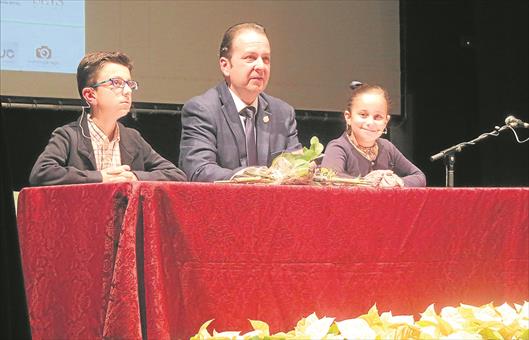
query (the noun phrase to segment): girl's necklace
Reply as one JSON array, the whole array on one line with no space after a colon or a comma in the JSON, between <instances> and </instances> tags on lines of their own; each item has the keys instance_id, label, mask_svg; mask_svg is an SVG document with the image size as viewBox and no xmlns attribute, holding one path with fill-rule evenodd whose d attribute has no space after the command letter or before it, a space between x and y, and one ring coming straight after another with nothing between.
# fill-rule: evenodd
<instances>
[{"instance_id":1,"label":"girl's necklace","mask_svg":"<svg viewBox=\"0 0 529 340\"><path fill-rule=\"evenodd\" d=\"M348 134L347 136L349 141L353 146L353 147L359 151L361 155L365 157L368 160L372 162L377 158L378 152L378 144L375 142L374 146L366 147L357 144Z\"/></svg>"}]
</instances>

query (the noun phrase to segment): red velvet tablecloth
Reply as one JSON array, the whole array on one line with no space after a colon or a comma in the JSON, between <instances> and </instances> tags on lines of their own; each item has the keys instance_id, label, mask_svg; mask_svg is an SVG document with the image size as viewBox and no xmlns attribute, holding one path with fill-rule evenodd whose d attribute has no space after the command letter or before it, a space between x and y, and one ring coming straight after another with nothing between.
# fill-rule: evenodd
<instances>
[{"instance_id":1,"label":"red velvet tablecloth","mask_svg":"<svg viewBox=\"0 0 529 340\"><path fill-rule=\"evenodd\" d=\"M421 189L386 189L259 186L145 182L113 185L101 184L24 189L20 194L18 218L21 252L33 338L99 338L103 336L126 338L186 338L196 333L203 322L213 318L216 330L251 330L247 318L268 321L272 333L292 329L297 321L311 313L345 319L364 313L375 303L380 311L390 310L395 314L417 314L434 302L438 309L446 305L518 302L529 299L529 188Z\"/></svg>"}]
</instances>

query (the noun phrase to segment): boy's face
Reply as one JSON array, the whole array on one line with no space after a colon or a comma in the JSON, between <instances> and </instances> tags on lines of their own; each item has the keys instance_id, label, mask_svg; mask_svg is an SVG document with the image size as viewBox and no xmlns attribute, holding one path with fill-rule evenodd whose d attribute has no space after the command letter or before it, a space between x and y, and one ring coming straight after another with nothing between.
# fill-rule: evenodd
<instances>
[{"instance_id":1,"label":"boy's face","mask_svg":"<svg viewBox=\"0 0 529 340\"><path fill-rule=\"evenodd\" d=\"M130 110L132 99L132 89L126 84L122 88L114 86L110 80L90 90L93 91L93 97L90 103L93 113L102 118L104 114L106 118L113 118L116 120L126 115ZM124 65L112 63L106 63L97 74L95 79L95 83L103 82L111 79L112 78L120 78L126 81L131 80L131 75L129 69Z\"/></svg>"}]
</instances>

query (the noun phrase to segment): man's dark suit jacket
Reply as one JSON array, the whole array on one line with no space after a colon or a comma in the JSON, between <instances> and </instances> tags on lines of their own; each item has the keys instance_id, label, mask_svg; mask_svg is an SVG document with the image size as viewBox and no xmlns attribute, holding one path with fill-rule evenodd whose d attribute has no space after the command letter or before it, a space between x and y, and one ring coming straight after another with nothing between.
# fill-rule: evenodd
<instances>
[{"instance_id":1,"label":"man's dark suit jacket","mask_svg":"<svg viewBox=\"0 0 529 340\"><path fill-rule=\"evenodd\" d=\"M186 173L189 180L207 182L228 179L239 170L247 166L245 136L242 124L234 102L225 81L199 96L193 98L184 105L182 113L182 133L180 147L179 167ZM294 109L283 101L274 97L261 93L258 100L258 109L256 115L256 125L257 157L258 165L267 166L271 165L272 157L284 151L292 151L302 148L298 140Z\"/></svg>"},{"instance_id":2,"label":"man's dark suit jacket","mask_svg":"<svg viewBox=\"0 0 529 340\"><path fill-rule=\"evenodd\" d=\"M77 121L58 128L54 131L44 151L38 158L31 172L29 181L32 186L92 183L102 182L102 174L97 169L86 116L83 114ZM118 122L120 134L119 142L122 165L128 165L139 180L146 181L185 181L185 174L173 164L159 155L152 148L141 136L138 131L126 127Z\"/></svg>"}]
</instances>

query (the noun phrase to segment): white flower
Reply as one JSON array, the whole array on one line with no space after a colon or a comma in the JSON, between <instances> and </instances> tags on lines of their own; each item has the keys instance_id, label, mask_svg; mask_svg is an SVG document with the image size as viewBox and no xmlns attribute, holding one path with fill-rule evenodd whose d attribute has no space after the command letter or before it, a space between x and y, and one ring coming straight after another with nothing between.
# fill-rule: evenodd
<instances>
[{"instance_id":1,"label":"white flower","mask_svg":"<svg viewBox=\"0 0 529 340\"><path fill-rule=\"evenodd\" d=\"M305 318L299 321L295 329L295 336L304 337L314 339L321 339L325 337L329 331L331 326L334 321L334 318L329 318L325 317L319 320L314 312Z\"/></svg>"},{"instance_id":2,"label":"white flower","mask_svg":"<svg viewBox=\"0 0 529 340\"><path fill-rule=\"evenodd\" d=\"M409 315L393 316L391 312L384 312L380 317L380 318L384 323L395 324L406 324L411 326L414 325L414 320L413 316Z\"/></svg>"},{"instance_id":3,"label":"white flower","mask_svg":"<svg viewBox=\"0 0 529 340\"><path fill-rule=\"evenodd\" d=\"M376 332L370 328L369 324L363 319L350 319L339 322L336 322L338 328L342 336L347 339L376 339Z\"/></svg>"},{"instance_id":4,"label":"white flower","mask_svg":"<svg viewBox=\"0 0 529 340\"><path fill-rule=\"evenodd\" d=\"M515 305L516 309L519 311L518 316L519 314L519 318L518 320L520 327L521 327L525 329L529 329L529 302L525 301L523 305L522 306L518 305Z\"/></svg>"},{"instance_id":5,"label":"white flower","mask_svg":"<svg viewBox=\"0 0 529 340\"><path fill-rule=\"evenodd\" d=\"M486 305L483 307L478 307L462 304L461 305L460 309L466 310L470 310L472 313L475 319L481 322L501 322L501 317L499 316L491 305Z\"/></svg>"},{"instance_id":6,"label":"white flower","mask_svg":"<svg viewBox=\"0 0 529 340\"><path fill-rule=\"evenodd\" d=\"M420 314L421 316L421 321L427 321L436 324L438 324L437 315L435 311L434 304L430 304L424 312Z\"/></svg>"},{"instance_id":7,"label":"white flower","mask_svg":"<svg viewBox=\"0 0 529 340\"><path fill-rule=\"evenodd\" d=\"M240 332L238 331L231 331L217 332L215 329L213 332L213 337L218 338L238 339L242 337L240 337Z\"/></svg>"},{"instance_id":8,"label":"white flower","mask_svg":"<svg viewBox=\"0 0 529 340\"><path fill-rule=\"evenodd\" d=\"M444 307L441 311L440 315L443 320L449 323L451 327L455 330L460 330L464 328L465 319L459 312L457 308L453 307Z\"/></svg>"},{"instance_id":9,"label":"white flower","mask_svg":"<svg viewBox=\"0 0 529 340\"><path fill-rule=\"evenodd\" d=\"M507 326L509 326L518 319L518 314L515 309L506 303L505 303L500 306L495 308L499 314L500 314L504 324Z\"/></svg>"},{"instance_id":10,"label":"white flower","mask_svg":"<svg viewBox=\"0 0 529 340\"><path fill-rule=\"evenodd\" d=\"M256 337L256 336L261 338L264 337L263 332L259 330L255 330L246 333L240 336L240 338L245 339L251 338L252 337Z\"/></svg>"},{"instance_id":11,"label":"white flower","mask_svg":"<svg viewBox=\"0 0 529 340\"><path fill-rule=\"evenodd\" d=\"M518 320L522 328L529 329L529 302L527 301L526 300L522 306L516 305L516 307L519 312L519 320Z\"/></svg>"},{"instance_id":12,"label":"white flower","mask_svg":"<svg viewBox=\"0 0 529 340\"><path fill-rule=\"evenodd\" d=\"M311 323L305 330L305 335L309 336L312 339L321 339L325 337L329 331L329 330L331 326L334 321L334 318L331 318L325 317L323 318L318 320Z\"/></svg>"},{"instance_id":13,"label":"white flower","mask_svg":"<svg viewBox=\"0 0 529 340\"><path fill-rule=\"evenodd\" d=\"M438 339L440 335L440 333L438 327L434 326L428 326L424 327L421 327L420 329L421 335L421 339L431 338L432 339Z\"/></svg>"}]
</instances>

